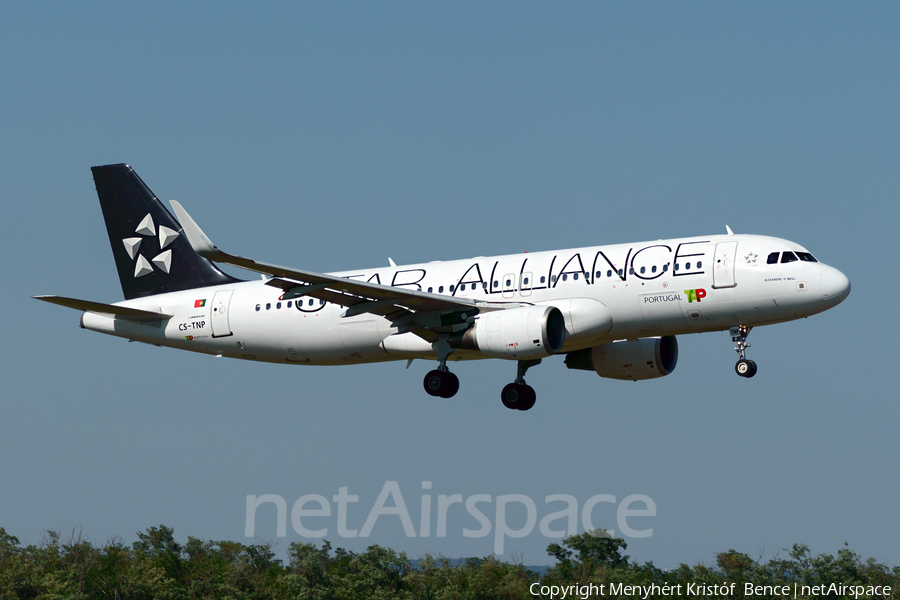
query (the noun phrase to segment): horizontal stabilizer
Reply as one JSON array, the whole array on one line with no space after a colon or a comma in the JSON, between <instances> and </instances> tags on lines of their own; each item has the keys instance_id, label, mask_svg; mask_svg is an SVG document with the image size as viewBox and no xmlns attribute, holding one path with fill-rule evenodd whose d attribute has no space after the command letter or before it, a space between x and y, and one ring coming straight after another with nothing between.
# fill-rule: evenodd
<instances>
[{"instance_id":1,"label":"horizontal stabilizer","mask_svg":"<svg viewBox=\"0 0 900 600\"><path fill-rule=\"evenodd\" d=\"M170 318L172 315L113 305L52 295L46 295L42 296L35 296L32 298L77 310L113 316L141 322L146 322L161 321Z\"/></svg>"}]
</instances>

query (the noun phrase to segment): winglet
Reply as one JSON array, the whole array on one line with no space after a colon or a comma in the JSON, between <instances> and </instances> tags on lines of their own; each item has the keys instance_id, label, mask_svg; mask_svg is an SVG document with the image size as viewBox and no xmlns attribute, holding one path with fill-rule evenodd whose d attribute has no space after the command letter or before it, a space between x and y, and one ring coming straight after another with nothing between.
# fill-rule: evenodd
<instances>
[{"instance_id":1,"label":"winglet","mask_svg":"<svg viewBox=\"0 0 900 600\"><path fill-rule=\"evenodd\" d=\"M730 227L726 224L726 230L728 235L734 235L734 234ZM199 251L198 252L199 254Z\"/></svg>"},{"instance_id":2,"label":"winglet","mask_svg":"<svg viewBox=\"0 0 900 600\"><path fill-rule=\"evenodd\" d=\"M184 233L194 251L200 255L208 259L213 260L220 256L221 252L211 241L177 200L170 200L169 202L175 212Z\"/></svg>"}]
</instances>

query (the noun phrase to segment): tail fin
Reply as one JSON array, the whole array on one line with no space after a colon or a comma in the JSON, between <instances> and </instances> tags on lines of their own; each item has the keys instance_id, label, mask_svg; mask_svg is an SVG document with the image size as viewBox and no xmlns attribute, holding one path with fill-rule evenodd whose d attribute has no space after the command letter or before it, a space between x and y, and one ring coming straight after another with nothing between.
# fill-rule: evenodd
<instances>
[{"instance_id":1,"label":"tail fin","mask_svg":"<svg viewBox=\"0 0 900 600\"><path fill-rule=\"evenodd\" d=\"M125 299L139 298L156 294L237 282L238 280L222 272L210 261L197 254L181 231L181 226L129 165L121 164L91 167Z\"/></svg>"}]
</instances>

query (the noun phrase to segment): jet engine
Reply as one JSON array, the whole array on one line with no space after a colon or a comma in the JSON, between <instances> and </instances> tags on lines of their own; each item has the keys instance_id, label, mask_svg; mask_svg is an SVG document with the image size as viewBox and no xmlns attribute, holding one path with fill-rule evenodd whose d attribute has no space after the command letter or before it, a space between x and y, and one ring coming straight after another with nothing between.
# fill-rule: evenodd
<instances>
[{"instance_id":1,"label":"jet engine","mask_svg":"<svg viewBox=\"0 0 900 600\"><path fill-rule=\"evenodd\" d=\"M455 348L477 350L488 357L522 360L538 359L555 354L563 347L566 332L564 316L559 309L553 306L526 306L517 308L487 312L478 316L473 326L460 334L450 339L450 345Z\"/></svg>"},{"instance_id":2,"label":"jet engine","mask_svg":"<svg viewBox=\"0 0 900 600\"><path fill-rule=\"evenodd\" d=\"M625 380L640 380L656 378L670 374L676 366L678 354L677 340L675 336L665 336L634 340L626 340L616 341L566 354L565 364L569 369L592 370L602 377Z\"/></svg>"}]
</instances>

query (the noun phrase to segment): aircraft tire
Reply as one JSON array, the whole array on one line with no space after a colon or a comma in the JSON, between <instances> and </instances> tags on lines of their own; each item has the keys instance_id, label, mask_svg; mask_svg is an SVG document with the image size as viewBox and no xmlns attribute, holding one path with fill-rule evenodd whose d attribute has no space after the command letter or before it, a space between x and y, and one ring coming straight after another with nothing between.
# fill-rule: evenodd
<instances>
[{"instance_id":1,"label":"aircraft tire","mask_svg":"<svg viewBox=\"0 0 900 600\"><path fill-rule=\"evenodd\" d=\"M532 409L536 402L536 392L531 386L525 385L521 387L523 387L524 397L521 402L517 409L521 411L526 411Z\"/></svg>"},{"instance_id":2,"label":"aircraft tire","mask_svg":"<svg viewBox=\"0 0 900 600\"><path fill-rule=\"evenodd\" d=\"M522 386L516 383L510 383L504 387L501 393L501 400L504 406L509 409L516 410L524 404L525 397L526 395L523 389L526 386Z\"/></svg>"},{"instance_id":3,"label":"aircraft tire","mask_svg":"<svg viewBox=\"0 0 900 600\"><path fill-rule=\"evenodd\" d=\"M745 378L752 377L753 374L755 374L755 363L746 359L742 359L736 362L735 369L736 373L740 376Z\"/></svg>"},{"instance_id":4,"label":"aircraft tire","mask_svg":"<svg viewBox=\"0 0 900 600\"><path fill-rule=\"evenodd\" d=\"M426 392L430 395L436 397L440 396L442 391L446 388L446 381L443 372L435 369L427 373L423 382L423 386Z\"/></svg>"},{"instance_id":5,"label":"aircraft tire","mask_svg":"<svg viewBox=\"0 0 900 600\"><path fill-rule=\"evenodd\" d=\"M439 395L443 398L451 398L458 392L460 383L458 377L451 372L441 372L444 377L444 387Z\"/></svg>"},{"instance_id":6,"label":"aircraft tire","mask_svg":"<svg viewBox=\"0 0 900 600\"><path fill-rule=\"evenodd\" d=\"M750 378L754 376L757 372L757 366L755 362L751 360L746 361L751 364L750 365L750 369L746 375L745 376L745 377Z\"/></svg>"}]
</instances>

